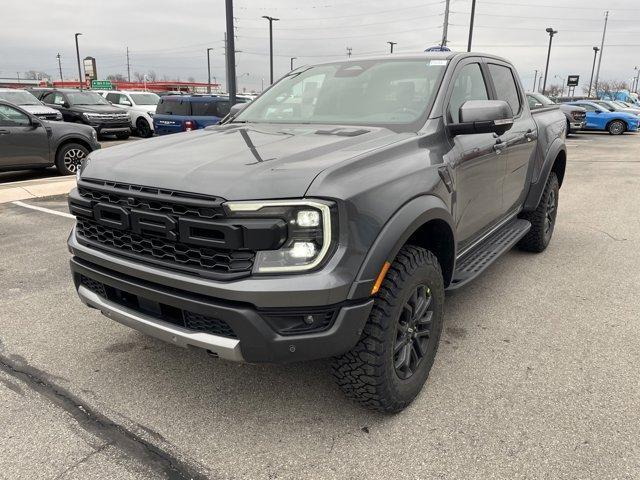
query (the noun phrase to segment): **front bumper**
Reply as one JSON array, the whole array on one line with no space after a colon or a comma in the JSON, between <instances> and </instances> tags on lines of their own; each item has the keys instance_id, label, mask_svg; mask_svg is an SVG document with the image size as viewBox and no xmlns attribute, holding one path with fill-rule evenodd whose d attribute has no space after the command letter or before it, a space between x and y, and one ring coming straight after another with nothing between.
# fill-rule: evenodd
<instances>
[{"instance_id":1,"label":"front bumper","mask_svg":"<svg viewBox=\"0 0 640 480\"><path fill-rule=\"evenodd\" d=\"M579 122L575 122L575 121L570 123L570 131L572 132L582 130L586 128L586 121Z\"/></svg>"},{"instance_id":2,"label":"front bumper","mask_svg":"<svg viewBox=\"0 0 640 480\"><path fill-rule=\"evenodd\" d=\"M236 361L282 363L326 358L344 353L352 348L358 341L373 305L373 298L355 302L344 302L330 307L336 310L329 328L320 331L291 335L281 335L265 320L265 316L275 314L273 309L258 308L247 302L252 296L241 290L237 292L245 298L245 302L233 302L136 278L89 262L75 256L71 261L71 268L78 293L82 301L89 306L101 310L107 317L154 337L180 346L204 349L221 358ZM172 321L164 321L160 315L148 314L154 310L158 312L182 312L223 320L232 330L235 336L210 334L188 329ZM295 295L290 291L275 291L271 294L276 305L291 303ZM82 280L84 278L103 286L103 290L90 290ZM126 301L114 301L114 296L105 294L106 289L117 293L117 297ZM291 280L281 279L280 281L292 286ZM296 307L297 312L305 309Z\"/></svg>"},{"instance_id":3,"label":"front bumper","mask_svg":"<svg viewBox=\"0 0 640 480\"><path fill-rule=\"evenodd\" d=\"M123 125L100 125L92 124L91 126L95 129L98 134L113 134L127 132L131 133L131 129L129 124Z\"/></svg>"}]
</instances>

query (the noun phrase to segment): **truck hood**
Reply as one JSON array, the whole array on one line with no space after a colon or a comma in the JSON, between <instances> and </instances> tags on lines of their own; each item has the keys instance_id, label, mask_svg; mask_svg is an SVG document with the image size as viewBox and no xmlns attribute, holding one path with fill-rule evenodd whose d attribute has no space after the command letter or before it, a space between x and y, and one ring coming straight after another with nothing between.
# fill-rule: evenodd
<instances>
[{"instance_id":1,"label":"truck hood","mask_svg":"<svg viewBox=\"0 0 640 480\"><path fill-rule=\"evenodd\" d=\"M59 111L44 105L20 105L20 109L21 108L30 113L34 115L44 115L57 114Z\"/></svg>"},{"instance_id":2,"label":"truck hood","mask_svg":"<svg viewBox=\"0 0 640 480\"><path fill-rule=\"evenodd\" d=\"M343 127L315 125L232 124L133 142L93 152L86 162L82 173L83 177L156 187L179 191L213 195L230 200L246 200L302 197L318 173L336 164L415 135L410 133L396 133L384 128L364 127Z\"/></svg>"},{"instance_id":3,"label":"truck hood","mask_svg":"<svg viewBox=\"0 0 640 480\"><path fill-rule=\"evenodd\" d=\"M111 105L72 105L72 109L77 111L89 113L119 114L127 113L120 109Z\"/></svg>"}]
</instances>

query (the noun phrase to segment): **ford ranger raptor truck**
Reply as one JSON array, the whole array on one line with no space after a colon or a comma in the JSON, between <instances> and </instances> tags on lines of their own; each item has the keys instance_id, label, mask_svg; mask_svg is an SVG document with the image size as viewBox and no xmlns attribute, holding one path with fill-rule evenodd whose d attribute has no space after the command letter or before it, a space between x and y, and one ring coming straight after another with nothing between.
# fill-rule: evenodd
<instances>
[{"instance_id":1,"label":"ford ranger raptor truck","mask_svg":"<svg viewBox=\"0 0 640 480\"><path fill-rule=\"evenodd\" d=\"M421 391L434 361L443 326L445 291L464 287L513 246L534 252L544 252L552 238L566 161L564 114L554 105L531 112L514 65L501 58L485 54L447 52L373 57L305 66L288 73L252 103L235 106L221 125L92 152L83 164L68 204L78 221L68 240L73 278L81 300L113 320L176 345L202 349L222 359L249 362L290 362L332 357L334 378L347 396L368 407L386 412L399 412Z\"/></svg>"}]
</instances>

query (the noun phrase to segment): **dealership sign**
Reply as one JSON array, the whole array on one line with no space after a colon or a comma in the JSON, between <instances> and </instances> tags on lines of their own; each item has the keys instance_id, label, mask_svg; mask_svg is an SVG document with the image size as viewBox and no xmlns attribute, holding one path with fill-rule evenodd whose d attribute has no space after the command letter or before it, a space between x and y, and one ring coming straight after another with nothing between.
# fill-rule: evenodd
<instances>
[{"instance_id":1,"label":"dealership sign","mask_svg":"<svg viewBox=\"0 0 640 480\"><path fill-rule=\"evenodd\" d=\"M579 85L579 75L569 75L567 79L567 86L571 87L575 87Z\"/></svg>"}]
</instances>

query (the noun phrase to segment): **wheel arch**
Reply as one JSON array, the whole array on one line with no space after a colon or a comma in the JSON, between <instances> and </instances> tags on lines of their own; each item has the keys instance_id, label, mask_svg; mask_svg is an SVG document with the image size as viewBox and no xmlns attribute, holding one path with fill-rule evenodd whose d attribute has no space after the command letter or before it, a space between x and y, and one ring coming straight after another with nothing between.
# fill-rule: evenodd
<instances>
[{"instance_id":1,"label":"wheel arch","mask_svg":"<svg viewBox=\"0 0 640 480\"><path fill-rule=\"evenodd\" d=\"M566 167L567 155L565 142L558 138L548 151L544 162L537 180L533 181L530 186L529 192L525 200L523 208L524 211L532 211L536 209L544 190L549 174L553 171L557 175L560 187L564 180Z\"/></svg>"},{"instance_id":2,"label":"wheel arch","mask_svg":"<svg viewBox=\"0 0 640 480\"><path fill-rule=\"evenodd\" d=\"M58 142L55 150L54 161L57 160L58 155L62 148L70 144L76 143L81 145L85 147L89 152L94 151L90 143L84 139L77 137L67 137Z\"/></svg>"},{"instance_id":3,"label":"wheel arch","mask_svg":"<svg viewBox=\"0 0 640 480\"><path fill-rule=\"evenodd\" d=\"M431 194L415 198L404 205L389 219L372 245L356 277L349 294L350 299L368 297L377 278L386 262L392 262L402 247L408 243L428 249L437 257L442 269L445 287L449 284L453 274L456 252L456 246L454 222L447 205L439 198Z\"/></svg>"}]
</instances>

